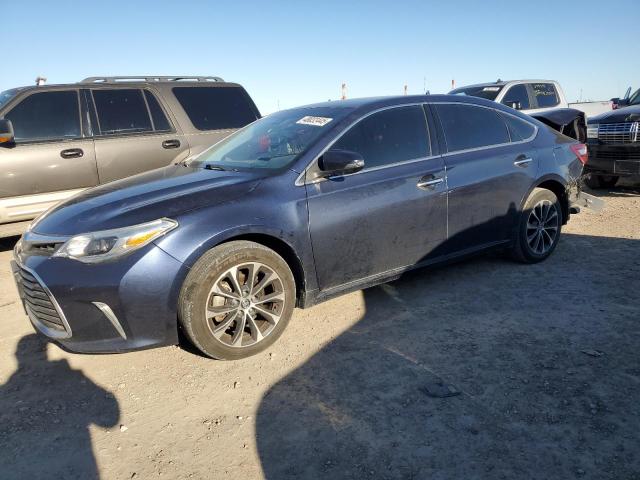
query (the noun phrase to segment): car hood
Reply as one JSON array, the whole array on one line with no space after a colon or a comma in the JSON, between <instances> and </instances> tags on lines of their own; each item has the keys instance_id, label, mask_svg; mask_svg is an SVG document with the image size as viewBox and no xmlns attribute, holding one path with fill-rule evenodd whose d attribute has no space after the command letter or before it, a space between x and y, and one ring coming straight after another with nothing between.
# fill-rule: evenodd
<instances>
[{"instance_id":1,"label":"car hood","mask_svg":"<svg viewBox=\"0 0 640 480\"><path fill-rule=\"evenodd\" d=\"M207 206L231 201L254 189L259 183L261 175L256 172L218 171L179 165L172 165L86 190L62 203L55 206L32 223L31 230L36 233L47 235L69 235L129 226L165 217L173 217L188 211Z\"/></svg>"},{"instance_id":2,"label":"car hood","mask_svg":"<svg viewBox=\"0 0 640 480\"><path fill-rule=\"evenodd\" d=\"M620 123L634 121L640 121L640 105L634 105L611 111L592 117L590 117L588 121L589 124L611 123Z\"/></svg>"}]
</instances>

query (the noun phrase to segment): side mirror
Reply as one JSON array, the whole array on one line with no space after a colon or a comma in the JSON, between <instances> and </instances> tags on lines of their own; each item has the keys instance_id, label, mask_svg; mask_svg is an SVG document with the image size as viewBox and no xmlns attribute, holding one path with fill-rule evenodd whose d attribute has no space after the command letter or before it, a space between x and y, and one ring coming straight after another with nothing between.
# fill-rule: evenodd
<instances>
[{"instance_id":1,"label":"side mirror","mask_svg":"<svg viewBox=\"0 0 640 480\"><path fill-rule=\"evenodd\" d=\"M14 132L12 124L10 120L4 119L0 119L0 146L6 146L15 144Z\"/></svg>"},{"instance_id":2,"label":"side mirror","mask_svg":"<svg viewBox=\"0 0 640 480\"><path fill-rule=\"evenodd\" d=\"M319 159L319 167L325 174L325 176L340 175L354 173L363 169L365 164L363 157L359 153L346 150L330 149Z\"/></svg>"}]
</instances>

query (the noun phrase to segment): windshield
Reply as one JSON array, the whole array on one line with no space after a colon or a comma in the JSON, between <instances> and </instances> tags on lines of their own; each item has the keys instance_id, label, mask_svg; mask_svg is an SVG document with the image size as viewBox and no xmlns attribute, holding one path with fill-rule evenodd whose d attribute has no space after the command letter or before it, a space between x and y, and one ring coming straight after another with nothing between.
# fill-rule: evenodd
<instances>
[{"instance_id":1,"label":"windshield","mask_svg":"<svg viewBox=\"0 0 640 480\"><path fill-rule=\"evenodd\" d=\"M494 101L500 92L503 88L503 86L498 86L494 85L492 86L486 86L464 87L453 90L448 93L456 95L465 95L482 98Z\"/></svg>"},{"instance_id":2,"label":"windshield","mask_svg":"<svg viewBox=\"0 0 640 480\"><path fill-rule=\"evenodd\" d=\"M629 105L640 105L640 89L639 89L634 93L633 93L629 99Z\"/></svg>"},{"instance_id":3,"label":"windshield","mask_svg":"<svg viewBox=\"0 0 640 480\"><path fill-rule=\"evenodd\" d=\"M303 153L325 132L348 114L351 108L336 106L337 107L304 107L275 113L254 122L233 134L204 152L194 160L193 164L209 168L230 169L277 169L287 166Z\"/></svg>"},{"instance_id":4,"label":"windshield","mask_svg":"<svg viewBox=\"0 0 640 480\"><path fill-rule=\"evenodd\" d=\"M20 90L16 88L14 89L8 90L0 92L0 108L1 108L9 102L19 91Z\"/></svg>"}]
</instances>

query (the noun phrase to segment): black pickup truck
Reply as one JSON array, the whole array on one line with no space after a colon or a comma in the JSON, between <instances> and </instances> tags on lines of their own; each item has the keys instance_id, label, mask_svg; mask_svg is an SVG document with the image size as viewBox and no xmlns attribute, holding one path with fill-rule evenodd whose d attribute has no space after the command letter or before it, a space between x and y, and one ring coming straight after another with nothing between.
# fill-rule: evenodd
<instances>
[{"instance_id":1,"label":"black pickup truck","mask_svg":"<svg viewBox=\"0 0 640 480\"><path fill-rule=\"evenodd\" d=\"M585 183L592 188L610 188L614 186L621 176L640 175L640 88L634 94L623 100L619 100L617 109L588 119L587 130L588 162L584 169L586 176Z\"/></svg>"}]
</instances>

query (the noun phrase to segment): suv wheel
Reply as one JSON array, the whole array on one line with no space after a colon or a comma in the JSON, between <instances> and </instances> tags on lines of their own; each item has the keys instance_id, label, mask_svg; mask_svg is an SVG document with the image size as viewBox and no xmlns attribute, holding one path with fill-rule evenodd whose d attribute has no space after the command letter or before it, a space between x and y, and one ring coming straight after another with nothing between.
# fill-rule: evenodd
<instances>
[{"instance_id":1,"label":"suv wheel","mask_svg":"<svg viewBox=\"0 0 640 480\"><path fill-rule=\"evenodd\" d=\"M257 243L246 241L234 241L217 246L209 251L198 260L186 278L181 291L178 308L180 322L191 342L204 354L217 359L238 359L248 357L266 349L278 339L288 324L293 311L296 296L294 279L288 264L273 251Z\"/></svg>"},{"instance_id":2,"label":"suv wheel","mask_svg":"<svg viewBox=\"0 0 640 480\"><path fill-rule=\"evenodd\" d=\"M585 184L590 188L594 189L609 188L613 188L616 184L620 176L608 175L597 175L592 173L588 175L585 179Z\"/></svg>"},{"instance_id":3,"label":"suv wheel","mask_svg":"<svg viewBox=\"0 0 640 480\"><path fill-rule=\"evenodd\" d=\"M512 252L514 258L524 263L535 263L545 260L555 249L559 240L563 221L561 205L554 193L549 190L541 188L535 188L531 193L526 202L523 210L518 228L517 237Z\"/></svg>"}]
</instances>

